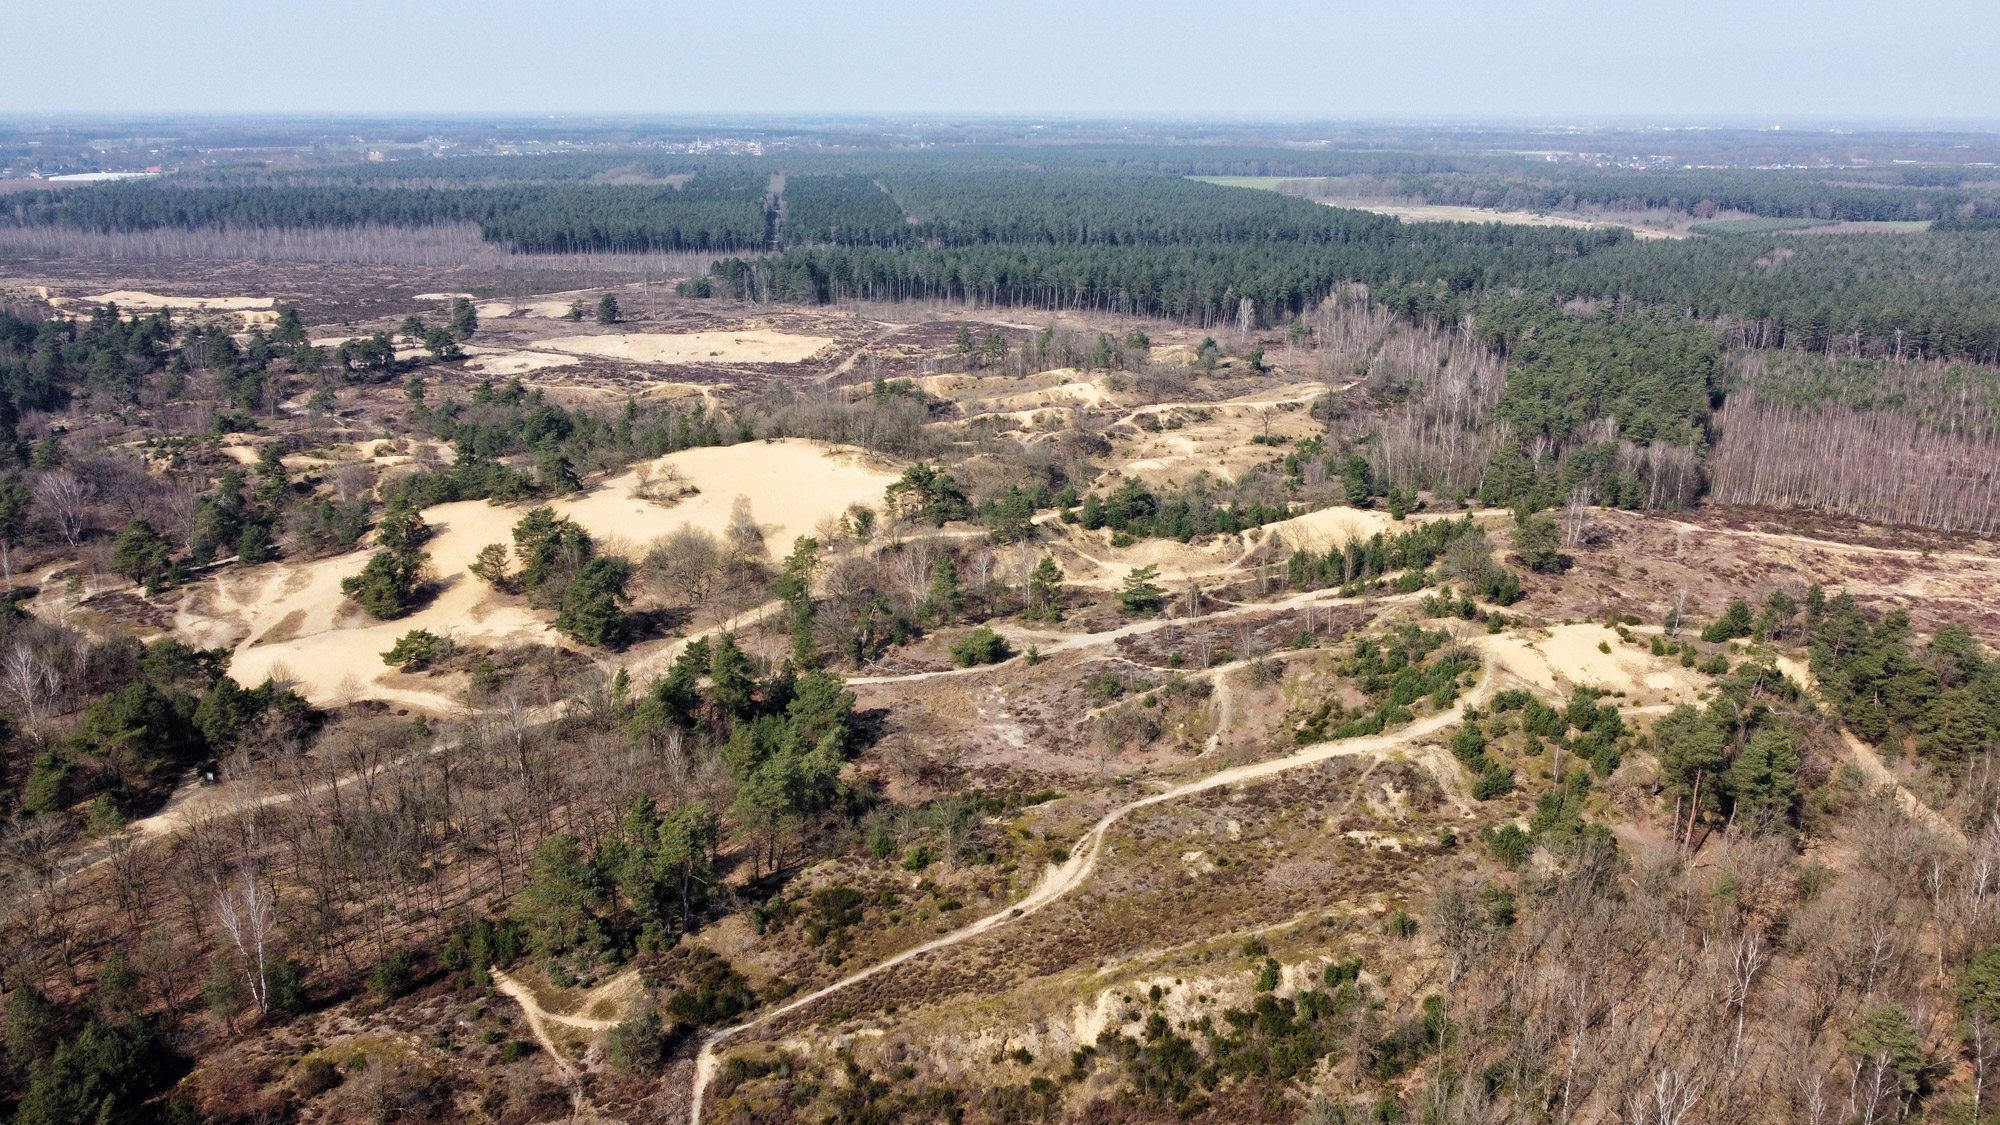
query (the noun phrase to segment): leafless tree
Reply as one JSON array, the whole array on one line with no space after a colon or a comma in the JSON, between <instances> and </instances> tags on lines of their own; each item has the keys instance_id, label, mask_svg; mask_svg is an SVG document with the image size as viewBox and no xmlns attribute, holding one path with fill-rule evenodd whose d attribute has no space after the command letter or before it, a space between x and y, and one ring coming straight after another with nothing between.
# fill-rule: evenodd
<instances>
[{"instance_id":1,"label":"leafless tree","mask_svg":"<svg viewBox=\"0 0 2000 1125\"><path fill-rule=\"evenodd\" d=\"M1674 1069L1663 1069L1656 1075L1650 1089L1634 1096L1627 1120L1635 1125L1681 1125L1700 1100L1701 1092L1699 1081Z\"/></svg>"},{"instance_id":2,"label":"leafless tree","mask_svg":"<svg viewBox=\"0 0 2000 1125\"><path fill-rule=\"evenodd\" d=\"M270 937L276 919L272 896L259 883L255 868L247 864L239 870L235 885L219 885L216 906L217 919L224 932L228 934L242 960L251 995L261 1013L269 1010L268 958Z\"/></svg>"},{"instance_id":3,"label":"leafless tree","mask_svg":"<svg viewBox=\"0 0 2000 1125\"><path fill-rule=\"evenodd\" d=\"M17 640L0 659L0 681L4 681L7 691L27 712L31 725L38 726L46 716L48 707L61 693L63 678L59 668L25 640Z\"/></svg>"},{"instance_id":4,"label":"leafless tree","mask_svg":"<svg viewBox=\"0 0 2000 1125\"><path fill-rule=\"evenodd\" d=\"M733 500L726 535L732 549L746 556L756 556L764 553L765 547L763 532L752 516L750 499L744 495L737 495Z\"/></svg>"},{"instance_id":5,"label":"leafless tree","mask_svg":"<svg viewBox=\"0 0 2000 1125\"><path fill-rule=\"evenodd\" d=\"M369 493L373 488L376 474L374 465L368 460L357 459L341 461L327 474L341 502L348 503Z\"/></svg>"},{"instance_id":6,"label":"leafless tree","mask_svg":"<svg viewBox=\"0 0 2000 1125\"><path fill-rule=\"evenodd\" d=\"M936 565L937 545L934 540L926 538L908 540L892 556L890 567L896 581L912 604L920 603L928 596Z\"/></svg>"},{"instance_id":7,"label":"leafless tree","mask_svg":"<svg viewBox=\"0 0 2000 1125\"><path fill-rule=\"evenodd\" d=\"M724 563L724 550L713 534L684 523L680 528L654 541L647 553L645 561L648 572L662 589L676 595L687 605L700 605L707 597Z\"/></svg>"},{"instance_id":8,"label":"leafless tree","mask_svg":"<svg viewBox=\"0 0 2000 1125\"><path fill-rule=\"evenodd\" d=\"M67 469L56 469L40 474L33 488L35 499L42 504L71 547L76 547L89 524L92 486Z\"/></svg>"}]
</instances>

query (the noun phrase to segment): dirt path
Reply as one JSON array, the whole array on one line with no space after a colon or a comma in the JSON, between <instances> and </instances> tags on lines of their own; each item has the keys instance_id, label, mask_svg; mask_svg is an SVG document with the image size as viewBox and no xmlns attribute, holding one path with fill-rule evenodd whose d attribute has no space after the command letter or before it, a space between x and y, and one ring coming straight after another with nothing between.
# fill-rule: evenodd
<instances>
[{"instance_id":1,"label":"dirt path","mask_svg":"<svg viewBox=\"0 0 2000 1125\"><path fill-rule=\"evenodd\" d=\"M1730 536L1791 544L1843 554L1888 555L1911 559L1938 559L1977 563L2000 568L2000 558L1995 555L1961 551L1932 551L1861 544L1797 534L1699 525L1678 520L1664 519L1661 523L1682 533Z\"/></svg>"},{"instance_id":2,"label":"dirt path","mask_svg":"<svg viewBox=\"0 0 2000 1125\"><path fill-rule=\"evenodd\" d=\"M1210 612L1194 620L1166 617L1143 619L1101 633L1069 634L1032 631L1008 627L995 629L1013 646L1022 648L1033 643L1042 657L1114 643L1121 638L1146 634L1170 627L1198 628L1210 622L1263 613L1280 613L1307 605L1358 604L1365 600L1383 607L1418 598L1421 594L1395 594L1349 598L1339 598L1337 590L1325 589L1305 592L1271 602L1241 604ZM977 665L965 668L955 668L885 676L847 676L846 683L870 685L916 682L945 677L975 674L1001 665ZM1209 674L1249 662L1242 661L1206 670ZM1001 664L1021 659L1018 655ZM1202 673L1190 672L1191 677Z\"/></svg>"},{"instance_id":3,"label":"dirt path","mask_svg":"<svg viewBox=\"0 0 2000 1125\"><path fill-rule=\"evenodd\" d=\"M1897 801L1912 818L1962 847L1970 847L1967 836L1948 819L1925 803L1895 777L1877 751L1842 724L1839 729L1842 740L1855 766L1874 787L1891 789ZM1795 680L1817 699L1820 695L1820 685L1808 664L1787 656L1779 656L1775 663L1782 673Z\"/></svg>"},{"instance_id":4,"label":"dirt path","mask_svg":"<svg viewBox=\"0 0 2000 1125\"><path fill-rule=\"evenodd\" d=\"M501 970L494 968L490 973L498 991L512 999L520 1006L536 1041L554 1062L571 1091L573 1119L594 1114L585 1099L580 1072L565 1056L547 1028L549 1022L591 1031L604 1031L616 1026L617 1021L556 1014L544 1010L531 990ZM637 979L636 970L627 970L598 986L593 992L605 994L620 994Z\"/></svg>"},{"instance_id":5,"label":"dirt path","mask_svg":"<svg viewBox=\"0 0 2000 1125\"><path fill-rule=\"evenodd\" d=\"M1316 382L1309 384L1313 389L1307 392L1273 399L1233 399L1204 402L1173 402L1153 404L1137 407L1115 421L1106 424L1105 429L1128 424L1136 425L1137 418L1143 415L1182 409L1199 409L1220 410L1231 408L1255 410L1309 402L1330 391L1326 384Z\"/></svg>"},{"instance_id":6,"label":"dirt path","mask_svg":"<svg viewBox=\"0 0 2000 1125\"><path fill-rule=\"evenodd\" d=\"M1010 907L977 920L960 929L913 948L781 1006L753 1020L714 1032L706 1038L697 1059L690 1114L690 1125L700 1125L705 1092L717 1068L717 1050L723 1042L918 957L960 943L1035 912L1075 890L1093 873L1108 830L1126 815L1143 808L1213 789L1266 778L1286 771L1315 765L1333 758L1381 753L1402 747L1460 721L1460 712L1454 710L1423 718L1394 733L1303 747L1289 756L1230 768L1128 803L1106 813L1079 842L1066 863L1048 866L1033 892ZM1478 705L1491 695L1495 682L1494 665L1488 660L1480 682L1466 698L1468 705Z\"/></svg>"},{"instance_id":7,"label":"dirt path","mask_svg":"<svg viewBox=\"0 0 2000 1125\"><path fill-rule=\"evenodd\" d=\"M890 337L913 326L894 323L858 346L842 362L815 378L816 383L825 384L852 370L859 360L868 350Z\"/></svg>"}]
</instances>

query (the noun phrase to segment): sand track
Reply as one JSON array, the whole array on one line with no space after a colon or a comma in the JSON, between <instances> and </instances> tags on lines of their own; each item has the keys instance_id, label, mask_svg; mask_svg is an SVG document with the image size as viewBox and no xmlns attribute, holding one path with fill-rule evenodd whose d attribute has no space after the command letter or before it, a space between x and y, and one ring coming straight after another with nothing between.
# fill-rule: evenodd
<instances>
[{"instance_id":1,"label":"sand track","mask_svg":"<svg viewBox=\"0 0 2000 1125\"><path fill-rule=\"evenodd\" d=\"M1449 711L1415 721L1394 733L1307 746L1285 757L1229 768L1122 805L1103 815L1076 845L1066 863L1048 866L1033 891L1015 904L778 1007L753 1020L714 1032L705 1038L697 1059L690 1114L690 1125L700 1125L705 1092L717 1069L717 1049L726 1041L925 954L953 946L1046 907L1082 885L1094 871L1107 831L1125 816L1137 810L1215 788L1257 780L1340 757L1382 753L1400 748L1460 721L1459 712ZM1496 679L1490 658L1480 682L1466 698L1468 705L1480 704L1492 694Z\"/></svg>"}]
</instances>

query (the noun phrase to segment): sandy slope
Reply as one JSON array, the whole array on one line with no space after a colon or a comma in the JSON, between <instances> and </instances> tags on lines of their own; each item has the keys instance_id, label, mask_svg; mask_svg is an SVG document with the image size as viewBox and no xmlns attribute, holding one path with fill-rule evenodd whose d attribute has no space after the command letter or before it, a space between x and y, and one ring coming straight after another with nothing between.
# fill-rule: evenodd
<instances>
[{"instance_id":1,"label":"sandy slope","mask_svg":"<svg viewBox=\"0 0 2000 1125\"><path fill-rule=\"evenodd\" d=\"M288 674L308 698L319 701L348 696L390 699L434 710L448 710L453 702L443 696L377 682L392 674L380 658L407 630L422 629L477 643L557 642L547 615L499 598L466 570L481 548L490 543L512 544L511 529L529 506L468 501L431 507L424 515L435 531L426 547L442 589L430 603L403 619L385 622L366 617L340 592L340 581L362 570L371 552L366 549L308 563L277 563L227 572L194 589L176 621L176 631L195 644L233 646L232 674L241 682L256 683L277 670ZM623 548L640 552L650 540L686 523L720 533L727 525L735 497L742 494L775 553L784 553L795 536L811 534L817 522L858 502L877 505L894 474L865 464L854 454L800 440L687 450L652 463L655 472L670 466L700 492L670 507L633 497L638 472L628 472L578 496L553 501L548 505L604 540L621 540Z\"/></svg>"}]
</instances>

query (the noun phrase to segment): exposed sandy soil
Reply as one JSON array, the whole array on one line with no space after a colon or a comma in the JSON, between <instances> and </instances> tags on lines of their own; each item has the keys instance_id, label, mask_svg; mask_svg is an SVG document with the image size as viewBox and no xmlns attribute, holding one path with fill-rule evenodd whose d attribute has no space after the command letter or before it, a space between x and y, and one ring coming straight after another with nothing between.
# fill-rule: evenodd
<instances>
[{"instance_id":1,"label":"exposed sandy soil","mask_svg":"<svg viewBox=\"0 0 2000 1125\"><path fill-rule=\"evenodd\" d=\"M1624 227L1631 230L1637 239L1678 239L1690 237L1685 231L1670 230L1636 224L1586 219L1578 217L1514 211L1501 211L1467 206L1414 204L1397 201L1322 201L1331 205L1395 216L1409 222L1451 222L1502 223L1542 226L1564 226L1589 228Z\"/></svg>"},{"instance_id":2,"label":"exposed sandy soil","mask_svg":"<svg viewBox=\"0 0 2000 1125\"><path fill-rule=\"evenodd\" d=\"M1573 687L1594 687L1609 692L1624 692L1628 702L1635 705L1694 703L1708 687L1708 678L1665 658L1651 656L1650 650L1623 644L1617 632L1603 624L1585 623L1511 632L1478 638L1475 643L1492 656L1498 666L1551 697L1565 697ZM1600 644L1609 645L1609 653L1599 649Z\"/></svg>"},{"instance_id":3,"label":"exposed sandy soil","mask_svg":"<svg viewBox=\"0 0 2000 1125\"><path fill-rule=\"evenodd\" d=\"M497 301L482 302L475 305L475 312L483 320L489 320L516 317L560 318L566 316L574 301L566 299L544 299L517 302Z\"/></svg>"},{"instance_id":4,"label":"exposed sandy soil","mask_svg":"<svg viewBox=\"0 0 2000 1125\"><path fill-rule=\"evenodd\" d=\"M797 363L810 358L834 342L831 337L807 336L760 329L744 329L735 331L680 333L626 333L547 338L533 342L536 348L631 361L664 364L712 364Z\"/></svg>"},{"instance_id":5,"label":"exposed sandy soil","mask_svg":"<svg viewBox=\"0 0 2000 1125\"><path fill-rule=\"evenodd\" d=\"M119 290L91 296L68 299L95 305L113 302L127 310L145 310L163 307L176 310L219 311L238 311L272 309L276 300L271 297L199 297L169 296L138 290ZM67 299L55 298L52 303Z\"/></svg>"},{"instance_id":6,"label":"exposed sandy soil","mask_svg":"<svg viewBox=\"0 0 2000 1125\"><path fill-rule=\"evenodd\" d=\"M1107 428L1124 471L1153 483L1183 484L1200 474L1227 480L1237 479L1254 466L1283 459L1286 447L1256 444L1250 439L1264 435L1294 441L1321 434L1325 428L1311 416L1306 406L1328 390L1324 383L1308 382L1215 402L1166 403L1139 407Z\"/></svg>"},{"instance_id":7,"label":"exposed sandy soil","mask_svg":"<svg viewBox=\"0 0 2000 1125\"><path fill-rule=\"evenodd\" d=\"M192 589L177 618L175 629L194 643L234 647L233 673L242 682L257 683L276 669L291 677L305 696L319 702L350 696L381 699L436 710L449 710L454 702L441 692L387 682L400 679L380 658L404 633L417 628L493 646L523 642L560 643L544 614L530 609L519 598L496 594L466 570L483 545L511 542L512 528L529 506L470 501L440 505L424 512L435 533L427 546L440 590L432 601L407 617L387 623L369 618L342 595L339 581L362 570L372 552L367 549L313 562L272 564L229 571ZM635 497L637 470L607 480L585 493L548 504L601 539L638 553L648 541L686 523L719 533L726 528L736 496L745 496L772 550L782 554L797 535L810 534L819 521L857 503L878 504L894 473L866 462L850 451L836 451L810 442L789 440L687 450L652 463L655 472L671 466L699 492L670 507Z\"/></svg>"},{"instance_id":8,"label":"exposed sandy soil","mask_svg":"<svg viewBox=\"0 0 2000 1125\"><path fill-rule=\"evenodd\" d=\"M575 366L580 361L573 355L550 352L526 351L504 351L493 349L467 347L473 357L464 364L467 370L477 374L489 376L516 376L550 368Z\"/></svg>"}]
</instances>

